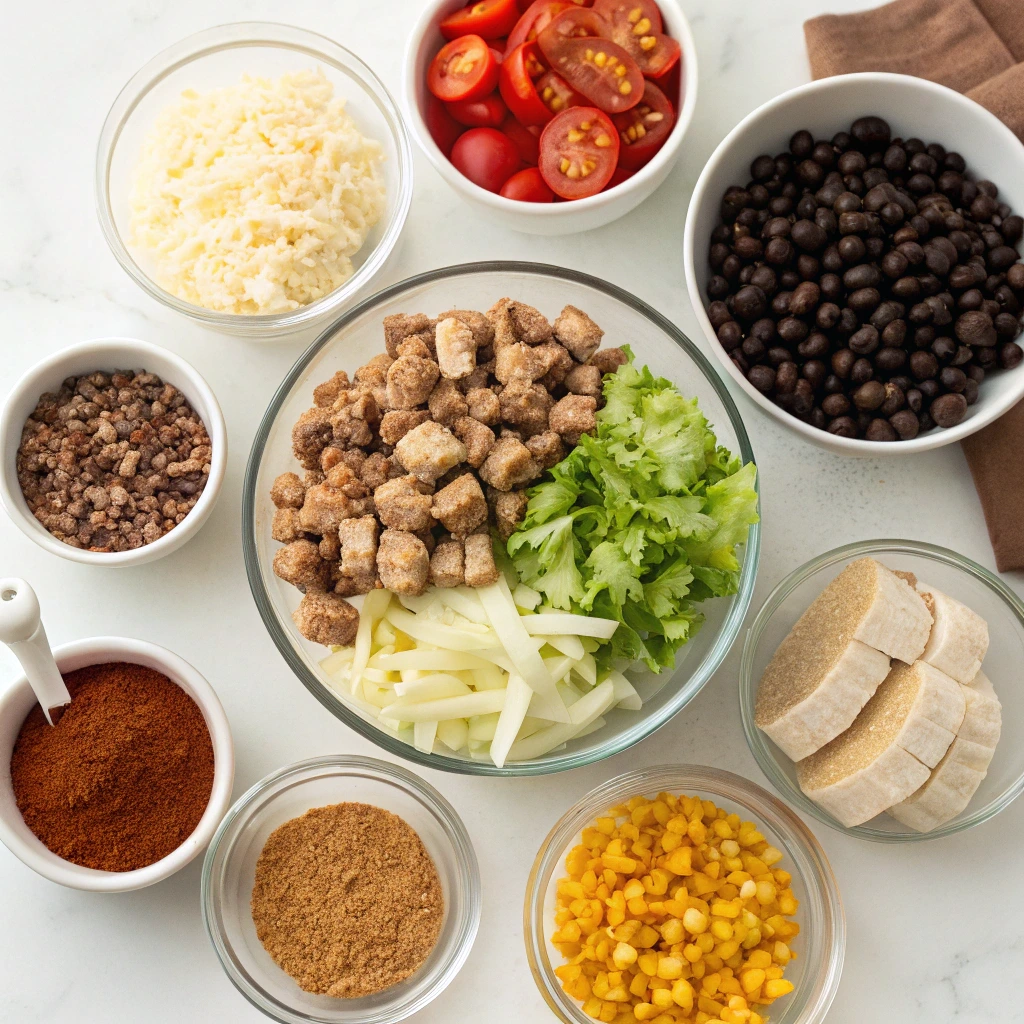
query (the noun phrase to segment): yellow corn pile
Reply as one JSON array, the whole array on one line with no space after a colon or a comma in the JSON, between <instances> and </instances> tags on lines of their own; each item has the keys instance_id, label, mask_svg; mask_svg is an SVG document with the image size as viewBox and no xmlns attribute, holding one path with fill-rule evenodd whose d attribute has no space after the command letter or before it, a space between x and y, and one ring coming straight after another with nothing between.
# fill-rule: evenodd
<instances>
[{"instance_id":1,"label":"yellow corn pile","mask_svg":"<svg viewBox=\"0 0 1024 1024\"><path fill-rule=\"evenodd\" d=\"M774 867L783 855L750 823L701 798L660 793L654 801L638 795L582 831L581 841L566 857L567 876L558 882L556 927L551 940L568 962L555 969L566 993L583 1003L585 1013L607 1024L763 1024L767 1017L757 1010L794 990L782 974L795 955L788 944L800 931L793 918L798 906L787 871Z\"/></svg>"}]
</instances>

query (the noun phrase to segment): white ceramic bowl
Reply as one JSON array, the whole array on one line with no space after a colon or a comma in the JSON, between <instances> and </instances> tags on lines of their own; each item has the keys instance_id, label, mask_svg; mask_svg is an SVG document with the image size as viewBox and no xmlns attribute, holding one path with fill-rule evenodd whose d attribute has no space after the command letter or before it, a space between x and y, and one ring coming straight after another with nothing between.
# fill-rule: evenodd
<instances>
[{"instance_id":1,"label":"white ceramic bowl","mask_svg":"<svg viewBox=\"0 0 1024 1024\"><path fill-rule=\"evenodd\" d=\"M428 95L426 76L428 66L445 41L438 28L439 21L449 13L464 6L463 0L428 0L409 36L405 54L403 92L406 116L416 140L437 171L459 195L492 221L511 229L541 235L567 234L598 228L625 215L650 196L663 182L676 162L695 108L698 82L696 48L689 24L676 0L658 0L666 32L680 43L682 51L682 101L672 133L651 161L620 185L591 197L567 202L531 203L507 199L478 186L462 175L436 145L425 123L424 114Z\"/></svg>"},{"instance_id":2,"label":"white ceramic bowl","mask_svg":"<svg viewBox=\"0 0 1024 1024\"><path fill-rule=\"evenodd\" d=\"M105 662L120 661L141 665L163 673L193 698L202 713L211 736L214 756L214 781L208 805L194 832L174 852L144 868L123 872L110 872L89 868L66 861L46 848L25 823L15 801L9 768L12 750L24 719L36 701L27 679L21 675L0 697L0 839L15 856L43 877L68 887L95 892L122 892L143 888L167 878L189 863L210 841L230 803L234 769L234 754L229 724L216 693L202 675L180 657L154 644L130 638L97 637L61 645L52 651L62 674Z\"/></svg>"},{"instance_id":3,"label":"white ceramic bowl","mask_svg":"<svg viewBox=\"0 0 1024 1024\"><path fill-rule=\"evenodd\" d=\"M213 509L219 495L227 464L227 433L221 409L209 385L189 363L165 349L135 339L111 338L89 341L61 350L30 369L13 387L0 413L0 499L14 523L31 539L51 553L85 564L112 567L137 565L163 557L178 548L197 533ZM206 427L212 446L211 472L201 496L181 524L156 541L131 551L104 553L75 548L56 539L32 516L17 479L16 458L24 423L45 391L56 391L67 377L118 369L145 370L156 374L166 383L174 385L185 396Z\"/></svg>"},{"instance_id":4,"label":"white ceramic bowl","mask_svg":"<svg viewBox=\"0 0 1024 1024\"><path fill-rule=\"evenodd\" d=\"M396 103L375 73L354 54L327 37L288 25L253 22L219 25L187 37L153 57L127 83L115 99L102 128L96 158L96 197L100 226L115 258L136 283L157 301L207 327L253 340L275 340L337 315L384 267L395 250L411 203L413 184L411 145ZM141 145L158 114L186 89L206 90L236 84L244 74L269 77L316 68L325 74L363 134L380 142L385 156L383 171L387 193L385 212L353 259L356 271L345 283L316 301L289 312L243 315L206 309L177 298L155 282L151 257L130 244L130 197L133 176Z\"/></svg>"},{"instance_id":5,"label":"white ceramic bowl","mask_svg":"<svg viewBox=\"0 0 1024 1024\"><path fill-rule=\"evenodd\" d=\"M818 138L829 139L862 115L879 115L889 122L894 136L922 138L926 143L937 142L964 155L970 173L997 183L1001 198L1018 213L1024 212L1024 148L1009 128L977 103L941 85L910 76L879 73L860 73L819 80L787 92L754 110L728 134L709 159L697 183L689 207L684 234L684 267L692 305L713 353L730 376L765 413L809 441L840 454L868 456L909 454L936 448L961 440L999 417L1024 396L1024 370L994 373L981 384L979 399L959 425L946 429L935 428L909 441L877 442L839 437L805 423L776 406L750 384L723 349L706 313L710 235L719 221L720 198L731 184L745 185L750 179L750 163L760 154L786 152L792 134L806 128Z\"/></svg>"}]
</instances>

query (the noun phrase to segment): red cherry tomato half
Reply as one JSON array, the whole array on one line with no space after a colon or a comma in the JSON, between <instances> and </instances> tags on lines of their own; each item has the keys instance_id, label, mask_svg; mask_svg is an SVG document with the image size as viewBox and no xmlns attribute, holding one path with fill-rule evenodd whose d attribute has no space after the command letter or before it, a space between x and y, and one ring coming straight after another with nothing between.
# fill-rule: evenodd
<instances>
[{"instance_id":1,"label":"red cherry tomato half","mask_svg":"<svg viewBox=\"0 0 1024 1024\"><path fill-rule=\"evenodd\" d=\"M500 195L506 198L526 202L549 203L554 201L554 194L545 181L539 170L535 166L520 171L514 174L505 182L500 191Z\"/></svg>"},{"instance_id":2,"label":"red cherry tomato half","mask_svg":"<svg viewBox=\"0 0 1024 1024\"><path fill-rule=\"evenodd\" d=\"M497 92L492 94L480 100L466 100L453 102L446 105L449 113L460 125L471 127L499 127L508 113L507 107Z\"/></svg>"},{"instance_id":3,"label":"red cherry tomato half","mask_svg":"<svg viewBox=\"0 0 1024 1024\"><path fill-rule=\"evenodd\" d=\"M488 49L493 56L496 62L500 65L504 58L504 45L499 48L494 44L501 44L502 40L496 40L488 42Z\"/></svg>"},{"instance_id":4,"label":"red cherry tomato half","mask_svg":"<svg viewBox=\"0 0 1024 1024\"><path fill-rule=\"evenodd\" d=\"M451 163L468 179L488 191L497 192L519 166L519 155L515 146L507 136L493 128L481 127L468 130L456 142L451 153Z\"/></svg>"},{"instance_id":5,"label":"red cherry tomato half","mask_svg":"<svg viewBox=\"0 0 1024 1024\"><path fill-rule=\"evenodd\" d=\"M613 121L618 132L620 141L619 167L629 170L636 170L648 162L665 143L675 123L675 115L672 106L660 88L651 81L646 81L642 100L634 107L623 113L615 115Z\"/></svg>"},{"instance_id":6,"label":"red cherry tomato half","mask_svg":"<svg viewBox=\"0 0 1024 1024\"><path fill-rule=\"evenodd\" d=\"M501 95L511 112L523 125L544 124L551 118L551 113L537 93L533 80L542 76L545 70L544 66L540 61L536 43L524 43L507 55L500 68L499 85Z\"/></svg>"},{"instance_id":7,"label":"red cherry tomato half","mask_svg":"<svg viewBox=\"0 0 1024 1024\"><path fill-rule=\"evenodd\" d=\"M452 148L456 140L464 131L463 126L455 121L446 105L432 95L428 95L425 114L425 120L429 133L445 157L450 158Z\"/></svg>"},{"instance_id":8,"label":"red cherry tomato half","mask_svg":"<svg viewBox=\"0 0 1024 1024\"><path fill-rule=\"evenodd\" d=\"M593 195L601 191L609 181L616 167L619 153L619 138L611 121L605 113L594 107L572 107L555 116L546 127L541 136L539 169L549 187L559 196L566 199L577 199Z\"/></svg>"},{"instance_id":9,"label":"red cherry tomato half","mask_svg":"<svg viewBox=\"0 0 1024 1024\"><path fill-rule=\"evenodd\" d=\"M481 99L493 91L498 79L499 65L484 40L476 35L466 35L446 44L435 57L428 71L427 85L430 90L439 100L451 101Z\"/></svg>"},{"instance_id":10,"label":"red cherry tomato half","mask_svg":"<svg viewBox=\"0 0 1024 1024\"><path fill-rule=\"evenodd\" d=\"M439 28L445 39L450 40L469 34L474 34L488 40L505 36L515 24L519 16L519 12L516 0L479 0L449 15L440 22Z\"/></svg>"},{"instance_id":11,"label":"red cherry tomato half","mask_svg":"<svg viewBox=\"0 0 1024 1024\"><path fill-rule=\"evenodd\" d=\"M540 130L537 126L525 127L510 114L499 128L507 136L508 136L515 146L523 163L533 166L537 166L539 155L539 138Z\"/></svg>"},{"instance_id":12,"label":"red cherry tomato half","mask_svg":"<svg viewBox=\"0 0 1024 1024\"><path fill-rule=\"evenodd\" d=\"M573 88L595 106L608 113L617 114L637 104L643 96L644 80L638 66L625 49L606 39L584 38L561 38L543 50L553 69ZM543 47L543 33L540 42Z\"/></svg>"},{"instance_id":13,"label":"red cherry tomato half","mask_svg":"<svg viewBox=\"0 0 1024 1024\"><path fill-rule=\"evenodd\" d=\"M542 52L546 57L550 48L554 47L561 39L570 38L609 37L612 28L602 17L591 10L577 7L571 7L555 17L538 35L537 41Z\"/></svg>"},{"instance_id":14,"label":"red cherry tomato half","mask_svg":"<svg viewBox=\"0 0 1024 1024\"><path fill-rule=\"evenodd\" d=\"M659 77L650 79L656 83L669 101L677 109L681 106L682 96L682 83L681 78L682 60L675 63L669 70Z\"/></svg>"},{"instance_id":15,"label":"red cherry tomato half","mask_svg":"<svg viewBox=\"0 0 1024 1024\"><path fill-rule=\"evenodd\" d=\"M610 38L624 48L634 59L645 76L656 77L664 74L679 61L681 50L678 42L663 33L662 16L654 0L596 0L595 8L611 25Z\"/></svg>"},{"instance_id":16,"label":"red cherry tomato half","mask_svg":"<svg viewBox=\"0 0 1024 1024\"><path fill-rule=\"evenodd\" d=\"M554 114L573 106L582 105L587 105L587 100L570 87L562 78L550 70L540 77L535 84L536 91L547 108Z\"/></svg>"},{"instance_id":17,"label":"red cherry tomato half","mask_svg":"<svg viewBox=\"0 0 1024 1024\"><path fill-rule=\"evenodd\" d=\"M562 0L535 0L521 16L509 34L508 38L507 49L511 50L525 42L533 41L542 30L562 11L570 9L573 5Z\"/></svg>"},{"instance_id":18,"label":"red cherry tomato half","mask_svg":"<svg viewBox=\"0 0 1024 1024\"><path fill-rule=\"evenodd\" d=\"M623 169L620 164L613 173L603 191L608 191L632 177L635 172Z\"/></svg>"}]
</instances>

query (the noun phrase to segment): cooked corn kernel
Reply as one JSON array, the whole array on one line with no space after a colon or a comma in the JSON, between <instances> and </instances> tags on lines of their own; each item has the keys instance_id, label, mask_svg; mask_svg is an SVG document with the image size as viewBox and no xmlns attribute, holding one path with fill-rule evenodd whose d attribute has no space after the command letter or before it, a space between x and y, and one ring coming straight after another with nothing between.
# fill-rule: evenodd
<instances>
[{"instance_id":1,"label":"cooked corn kernel","mask_svg":"<svg viewBox=\"0 0 1024 1024\"><path fill-rule=\"evenodd\" d=\"M552 941L568 962L555 970L563 988L591 1018L613 1024L637 1021L653 1024L765 1024L764 1006L794 990L782 973L794 955L790 944L799 931L790 874L776 866L782 857L752 822L746 822L700 798L661 793L654 800L636 796L583 830L579 844L566 855L566 877L559 880Z\"/></svg>"}]
</instances>

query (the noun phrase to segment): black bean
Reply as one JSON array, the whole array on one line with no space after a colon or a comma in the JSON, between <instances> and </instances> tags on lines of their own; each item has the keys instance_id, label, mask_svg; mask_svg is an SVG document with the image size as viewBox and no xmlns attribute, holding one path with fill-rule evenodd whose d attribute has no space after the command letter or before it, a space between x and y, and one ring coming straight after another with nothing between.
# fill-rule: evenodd
<instances>
[{"instance_id":1,"label":"black bean","mask_svg":"<svg viewBox=\"0 0 1024 1024\"><path fill-rule=\"evenodd\" d=\"M841 416L832 420L828 425L826 429L834 435L851 438L856 438L858 434L858 430L856 422L849 416Z\"/></svg>"},{"instance_id":2,"label":"black bean","mask_svg":"<svg viewBox=\"0 0 1024 1024\"><path fill-rule=\"evenodd\" d=\"M827 395L844 393L843 381L834 374L829 374L826 378L822 386L823 390Z\"/></svg>"},{"instance_id":3,"label":"black bean","mask_svg":"<svg viewBox=\"0 0 1024 1024\"><path fill-rule=\"evenodd\" d=\"M861 357L856 360L850 372L850 380L855 384L862 384L872 379L874 375L874 371L872 365L868 359Z\"/></svg>"},{"instance_id":4,"label":"black bean","mask_svg":"<svg viewBox=\"0 0 1024 1024\"><path fill-rule=\"evenodd\" d=\"M964 312L958 317L954 328L957 338L966 345L975 346L992 346L996 344L997 337L992 318L989 314L979 310Z\"/></svg>"},{"instance_id":5,"label":"black bean","mask_svg":"<svg viewBox=\"0 0 1024 1024\"><path fill-rule=\"evenodd\" d=\"M769 298L774 295L777 288L777 280L775 272L772 268L763 264L756 267L750 277L749 283L759 288Z\"/></svg>"},{"instance_id":6,"label":"black bean","mask_svg":"<svg viewBox=\"0 0 1024 1024\"><path fill-rule=\"evenodd\" d=\"M968 406L975 404L979 396L979 383L972 379L968 379L967 385L963 394L967 402Z\"/></svg>"},{"instance_id":7,"label":"black bean","mask_svg":"<svg viewBox=\"0 0 1024 1024\"><path fill-rule=\"evenodd\" d=\"M848 348L842 348L833 353L831 360L831 364L833 372L837 377L845 379L850 377L851 371L857 359L856 355Z\"/></svg>"},{"instance_id":8,"label":"black bean","mask_svg":"<svg viewBox=\"0 0 1024 1024\"><path fill-rule=\"evenodd\" d=\"M799 415L805 415L810 412L814 405L814 392L811 383L805 379L799 379L793 393L793 412Z\"/></svg>"},{"instance_id":9,"label":"black bean","mask_svg":"<svg viewBox=\"0 0 1024 1024\"><path fill-rule=\"evenodd\" d=\"M842 296L843 292L842 279L836 274L829 273L822 275L820 281L820 288L822 296L827 300L834 302Z\"/></svg>"},{"instance_id":10,"label":"black bean","mask_svg":"<svg viewBox=\"0 0 1024 1024\"><path fill-rule=\"evenodd\" d=\"M897 440L898 436L896 431L893 427L887 420L879 418L873 418L869 424L865 433L865 438L870 441L881 442L892 442Z\"/></svg>"},{"instance_id":11,"label":"black bean","mask_svg":"<svg viewBox=\"0 0 1024 1024\"><path fill-rule=\"evenodd\" d=\"M949 392L959 393L964 390L968 379L964 371L956 367L948 366L940 371L939 379L940 383Z\"/></svg>"},{"instance_id":12,"label":"black bean","mask_svg":"<svg viewBox=\"0 0 1024 1024\"><path fill-rule=\"evenodd\" d=\"M756 158L751 165L751 177L757 181L761 182L766 181L774 175L775 171L775 163L772 157L767 155L763 155Z\"/></svg>"},{"instance_id":13,"label":"black bean","mask_svg":"<svg viewBox=\"0 0 1024 1024\"><path fill-rule=\"evenodd\" d=\"M816 325L823 330L828 330L835 326L839 319L840 313L840 308L836 303L829 301L823 303L818 307L815 318Z\"/></svg>"},{"instance_id":14,"label":"black bean","mask_svg":"<svg viewBox=\"0 0 1024 1024\"><path fill-rule=\"evenodd\" d=\"M717 331L717 335L724 349L728 351L738 348L742 341L742 330L740 326L736 321L731 320L723 323Z\"/></svg>"},{"instance_id":15,"label":"black bean","mask_svg":"<svg viewBox=\"0 0 1024 1024\"><path fill-rule=\"evenodd\" d=\"M910 440L918 435L920 428L920 423L917 415L909 409L905 409L892 414L889 418L889 422L901 440Z\"/></svg>"},{"instance_id":16,"label":"black bean","mask_svg":"<svg viewBox=\"0 0 1024 1024\"><path fill-rule=\"evenodd\" d=\"M767 352L767 359L770 365L777 368L781 363L792 360L792 355L789 350L781 346L771 346Z\"/></svg>"},{"instance_id":17,"label":"black bean","mask_svg":"<svg viewBox=\"0 0 1024 1024\"><path fill-rule=\"evenodd\" d=\"M789 316L779 321L777 325L777 330L780 338L788 344L795 345L804 339L809 332L809 328L807 324L797 318Z\"/></svg>"},{"instance_id":18,"label":"black bean","mask_svg":"<svg viewBox=\"0 0 1024 1024\"><path fill-rule=\"evenodd\" d=\"M777 334L775 322L771 318L765 317L754 322L750 328L749 333L767 346L775 339Z\"/></svg>"},{"instance_id":19,"label":"black bean","mask_svg":"<svg viewBox=\"0 0 1024 1024\"><path fill-rule=\"evenodd\" d=\"M934 399L929 407L929 413L938 426L948 428L961 422L966 414L968 406L965 396L961 394L945 394Z\"/></svg>"},{"instance_id":20,"label":"black bean","mask_svg":"<svg viewBox=\"0 0 1024 1024\"><path fill-rule=\"evenodd\" d=\"M846 271L843 277L843 283L850 291L867 288L876 288L881 282L881 275L877 267L866 263L857 265Z\"/></svg>"},{"instance_id":21,"label":"black bean","mask_svg":"<svg viewBox=\"0 0 1024 1024\"><path fill-rule=\"evenodd\" d=\"M711 303L708 309L708 316L716 332L722 324L733 318L727 306L724 302L718 300Z\"/></svg>"},{"instance_id":22,"label":"black bean","mask_svg":"<svg viewBox=\"0 0 1024 1024\"><path fill-rule=\"evenodd\" d=\"M885 389L885 399L879 408L881 415L890 417L905 406L905 393L898 385L894 384L890 381L884 385Z\"/></svg>"},{"instance_id":23,"label":"black bean","mask_svg":"<svg viewBox=\"0 0 1024 1024\"><path fill-rule=\"evenodd\" d=\"M814 146L814 139L810 132L805 130L800 130L791 137L789 145L790 152L797 158L802 159L809 157L813 150Z\"/></svg>"},{"instance_id":24,"label":"black bean","mask_svg":"<svg viewBox=\"0 0 1024 1024\"><path fill-rule=\"evenodd\" d=\"M874 356L874 365L880 370L889 373L902 369L907 359L907 352L901 347L886 347L877 351Z\"/></svg>"},{"instance_id":25,"label":"black bean","mask_svg":"<svg viewBox=\"0 0 1024 1024\"><path fill-rule=\"evenodd\" d=\"M805 359L819 359L828 354L830 346L829 338L822 331L813 331L806 339L798 344L796 353Z\"/></svg>"},{"instance_id":26,"label":"black bean","mask_svg":"<svg viewBox=\"0 0 1024 1024\"><path fill-rule=\"evenodd\" d=\"M862 199L853 193L845 191L837 196L833 203L833 210L838 215L850 212L859 212L862 208Z\"/></svg>"},{"instance_id":27,"label":"black bean","mask_svg":"<svg viewBox=\"0 0 1024 1024\"><path fill-rule=\"evenodd\" d=\"M1005 240L1010 244L1014 244L1020 240L1024 234L1024 218L1019 215L1012 215L1004 219L1001 227L1001 231Z\"/></svg>"},{"instance_id":28,"label":"black bean","mask_svg":"<svg viewBox=\"0 0 1024 1024\"><path fill-rule=\"evenodd\" d=\"M910 373L917 381L925 381L935 377L939 369L938 361L934 354L929 351L920 350L912 353L909 360Z\"/></svg>"},{"instance_id":29,"label":"black bean","mask_svg":"<svg viewBox=\"0 0 1024 1024\"><path fill-rule=\"evenodd\" d=\"M883 158L883 166L891 173L898 173L904 170L907 165L907 153L900 145L892 144L885 152Z\"/></svg>"},{"instance_id":30,"label":"black bean","mask_svg":"<svg viewBox=\"0 0 1024 1024\"><path fill-rule=\"evenodd\" d=\"M793 361L788 361L781 364L776 370L775 389L780 394L789 394L793 392L799 377L797 365Z\"/></svg>"},{"instance_id":31,"label":"black bean","mask_svg":"<svg viewBox=\"0 0 1024 1024\"><path fill-rule=\"evenodd\" d=\"M918 388L914 388L906 390L906 399L908 407L918 414L923 406L923 394Z\"/></svg>"},{"instance_id":32,"label":"black bean","mask_svg":"<svg viewBox=\"0 0 1024 1024\"><path fill-rule=\"evenodd\" d=\"M828 396L822 400L821 407L826 416L833 417L846 415L849 411L851 407L850 399L844 394L838 393L826 395Z\"/></svg>"},{"instance_id":33,"label":"black bean","mask_svg":"<svg viewBox=\"0 0 1024 1024\"><path fill-rule=\"evenodd\" d=\"M878 290L872 286L858 289L850 294L847 299L850 308L863 315L869 313L876 308L881 300L881 296Z\"/></svg>"},{"instance_id":34,"label":"black bean","mask_svg":"<svg viewBox=\"0 0 1024 1024\"><path fill-rule=\"evenodd\" d=\"M869 411L873 411L879 408L886 399L885 386L877 380L869 380L858 387L852 396L853 402L858 409Z\"/></svg>"},{"instance_id":35,"label":"black bean","mask_svg":"<svg viewBox=\"0 0 1024 1024\"><path fill-rule=\"evenodd\" d=\"M764 258L770 264L781 266L787 264L792 257L793 248L788 239L781 237L776 237L771 239L765 247Z\"/></svg>"},{"instance_id":36,"label":"black bean","mask_svg":"<svg viewBox=\"0 0 1024 1024\"><path fill-rule=\"evenodd\" d=\"M848 342L849 347L856 355L869 355L879 347L880 336L876 327L869 324L861 328L852 335Z\"/></svg>"},{"instance_id":37,"label":"black bean","mask_svg":"<svg viewBox=\"0 0 1024 1024\"><path fill-rule=\"evenodd\" d=\"M751 384L759 391L763 393L769 393L774 389L776 380L776 372L770 367L762 365L755 365L747 372L747 377Z\"/></svg>"},{"instance_id":38,"label":"black bean","mask_svg":"<svg viewBox=\"0 0 1024 1024\"><path fill-rule=\"evenodd\" d=\"M951 361L956 354L958 347L955 341L947 336L943 335L935 338L930 347L932 352L940 361L947 362Z\"/></svg>"},{"instance_id":39,"label":"black bean","mask_svg":"<svg viewBox=\"0 0 1024 1024\"><path fill-rule=\"evenodd\" d=\"M764 357L766 349L764 343L754 336L749 336L742 341L741 349L745 357L752 363L758 362Z\"/></svg>"},{"instance_id":40,"label":"black bean","mask_svg":"<svg viewBox=\"0 0 1024 1024\"><path fill-rule=\"evenodd\" d=\"M851 130L851 134L855 140L868 150L887 149L891 139L891 130L887 122L878 116L865 116L854 121Z\"/></svg>"},{"instance_id":41,"label":"black bean","mask_svg":"<svg viewBox=\"0 0 1024 1024\"><path fill-rule=\"evenodd\" d=\"M845 264L858 264L866 254L866 246L864 240L856 235L848 235L841 238L837 244L838 254Z\"/></svg>"},{"instance_id":42,"label":"black bean","mask_svg":"<svg viewBox=\"0 0 1024 1024\"><path fill-rule=\"evenodd\" d=\"M1007 370L1016 368L1024 359L1024 352L1019 345L1013 342L1009 342L1001 346L999 350L999 364L1002 368Z\"/></svg>"},{"instance_id":43,"label":"black bean","mask_svg":"<svg viewBox=\"0 0 1024 1024\"><path fill-rule=\"evenodd\" d=\"M796 220L792 228L790 237L795 245L808 252L814 252L822 248L827 240L825 233L814 221L806 219Z\"/></svg>"},{"instance_id":44,"label":"black bean","mask_svg":"<svg viewBox=\"0 0 1024 1024\"><path fill-rule=\"evenodd\" d=\"M762 316L767 309L767 299L764 292L758 287L751 285L746 285L737 291L734 298L733 311L734 315L747 320L754 320Z\"/></svg>"}]
</instances>

